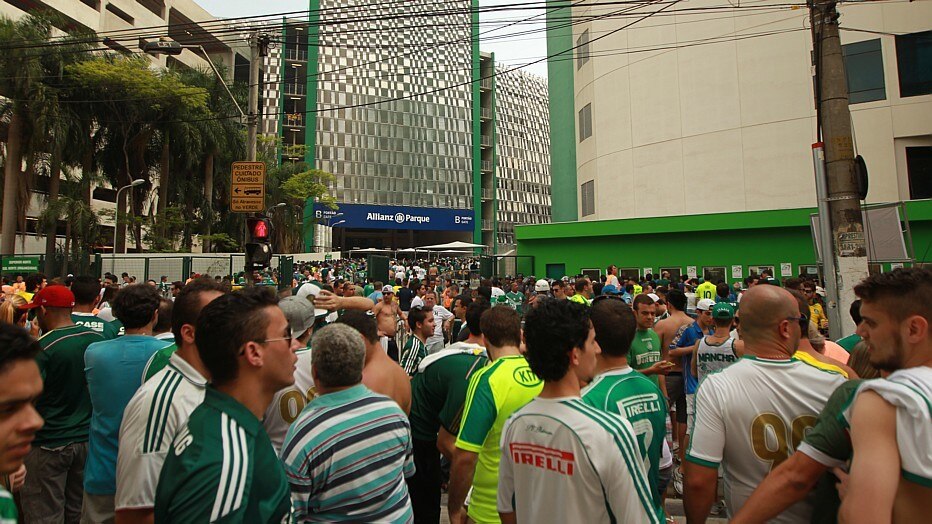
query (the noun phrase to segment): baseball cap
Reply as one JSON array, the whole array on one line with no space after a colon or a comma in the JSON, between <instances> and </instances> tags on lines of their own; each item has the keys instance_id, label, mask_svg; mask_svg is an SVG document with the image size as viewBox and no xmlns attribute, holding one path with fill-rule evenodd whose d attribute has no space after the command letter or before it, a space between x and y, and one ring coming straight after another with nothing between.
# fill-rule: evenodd
<instances>
[{"instance_id":1,"label":"baseball cap","mask_svg":"<svg viewBox=\"0 0 932 524\"><path fill-rule=\"evenodd\" d=\"M389 285L386 285L382 287L381 291L383 294L386 293L394 293L394 290L393 286Z\"/></svg>"},{"instance_id":2,"label":"baseball cap","mask_svg":"<svg viewBox=\"0 0 932 524\"><path fill-rule=\"evenodd\" d=\"M615 285L611 284L603 286L602 290L602 294L605 295L612 295L619 294L619 290L618 289Z\"/></svg>"},{"instance_id":3,"label":"baseball cap","mask_svg":"<svg viewBox=\"0 0 932 524\"><path fill-rule=\"evenodd\" d=\"M648 293L647 296L655 303L657 303L660 299L660 298L657 294L653 293Z\"/></svg>"},{"instance_id":4,"label":"baseball cap","mask_svg":"<svg viewBox=\"0 0 932 524\"><path fill-rule=\"evenodd\" d=\"M70 308L75 305L75 298L71 290L67 287L63 285L51 285L44 288L34 295L32 302L24 306L23 309L31 309L42 306L49 307Z\"/></svg>"},{"instance_id":5,"label":"baseball cap","mask_svg":"<svg viewBox=\"0 0 932 524\"><path fill-rule=\"evenodd\" d=\"M550 284L544 279L539 279L535 284L535 292L550 292Z\"/></svg>"},{"instance_id":6,"label":"baseball cap","mask_svg":"<svg viewBox=\"0 0 932 524\"><path fill-rule=\"evenodd\" d=\"M712 309L715 305L715 301L711 299L703 299L699 301L696 306L696 309L702 311L708 311Z\"/></svg>"},{"instance_id":7,"label":"baseball cap","mask_svg":"<svg viewBox=\"0 0 932 524\"><path fill-rule=\"evenodd\" d=\"M315 297L317 297L321 290L319 286L308 282L301 285L296 292L294 296L306 299L308 295Z\"/></svg>"},{"instance_id":8,"label":"baseball cap","mask_svg":"<svg viewBox=\"0 0 932 524\"><path fill-rule=\"evenodd\" d=\"M314 324L316 316L316 310L311 302L305 299L291 296L280 300L278 305L283 312L290 325L292 334L296 337L302 334Z\"/></svg>"},{"instance_id":9,"label":"baseball cap","mask_svg":"<svg viewBox=\"0 0 932 524\"><path fill-rule=\"evenodd\" d=\"M735 311L733 307L730 303L724 302L719 302L714 305L711 310L713 318L722 319L729 319L734 317Z\"/></svg>"}]
</instances>

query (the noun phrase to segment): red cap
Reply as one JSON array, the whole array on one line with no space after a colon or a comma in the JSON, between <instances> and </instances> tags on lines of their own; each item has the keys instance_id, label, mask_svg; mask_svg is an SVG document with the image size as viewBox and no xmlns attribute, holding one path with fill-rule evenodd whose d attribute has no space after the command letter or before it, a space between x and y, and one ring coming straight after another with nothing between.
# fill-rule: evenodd
<instances>
[{"instance_id":1,"label":"red cap","mask_svg":"<svg viewBox=\"0 0 932 524\"><path fill-rule=\"evenodd\" d=\"M75 303L75 298L71 290L67 287L63 285L49 285L34 295L32 302L23 307L23 309L30 309L42 306L47 307L70 308L74 307Z\"/></svg>"}]
</instances>

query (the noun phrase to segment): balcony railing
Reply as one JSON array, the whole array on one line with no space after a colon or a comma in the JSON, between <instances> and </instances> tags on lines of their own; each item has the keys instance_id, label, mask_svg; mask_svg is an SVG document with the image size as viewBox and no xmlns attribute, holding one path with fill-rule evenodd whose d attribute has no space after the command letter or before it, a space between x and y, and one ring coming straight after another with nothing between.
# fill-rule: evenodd
<instances>
[{"instance_id":1,"label":"balcony railing","mask_svg":"<svg viewBox=\"0 0 932 524\"><path fill-rule=\"evenodd\" d=\"M482 200L493 200L494 198L494 189L490 188L482 188L481 191L481 196Z\"/></svg>"},{"instance_id":2,"label":"balcony railing","mask_svg":"<svg viewBox=\"0 0 932 524\"><path fill-rule=\"evenodd\" d=\"M490 108L483 107L481 108L480 109L480 114L482 119L487 120L491 119L493 114L492 109Z\"/></svg>"},{"instance_id":3,"label":"balcony railing","mask_svg":"<svg viewBox=\"0 0 932 524\"><path fill-rule=\"evenodd\" d=\"M481 162L481 170L485 172L492 172L493 170L493 161L484 160L482 161Z\"/></svg>"},{"instance_id":4,"label":"balcony railing","mask_svg":"<svg viewBox=\"0 0 932 524\"><path fill-rule=\"evenodd\" d=\"M288 95L306 95L306 84L290 83L285 83L285 93Z\"/></svg>"},{"instance_id":5,"label":"balcony railing","mask_svg":"<svg viewBox=\"0 0 932 524\"><path fill-rule=\"evenodd\" d=\"M492 88L493 82L492 78L482 78L480 81L480 88L486 90L491 90Z\"/></svg>"},{"instance_id":6,"label":"balcony railing","mask_svg":"<svg viewBox=\"0 0 932 524\"><path fill-rule=\"evenodd\" d=\"M492 147L492 139L491 135L481 135L481 146L484 147Z\"/></svg>"},{"instance_id":7,"label":"balcony railing","mask_svg":"<svg viewBox=\"0 0 932 524\"><path fill-rule=\"evenodd\" d=\"M304 62L308 61L308 54L306 50L296 49L284 49L284 55L286 60Z\"/></svg>"},{"instance_id":8,"label":"balcony railing","mask_svg":"<svg viewBox=\"0 0 932 524\"><path fill-rule=\"evenodd\" d=\"M286 114L283 124L286 127L304 127L305 123L304 114L297 113L295 114Z\"/></svg>"},{"instance_id":9,"label":"balcony railing","mask_svg":"<svg viewBox=\"0 0 932 524\"><path fill-rule=\"evenodd\" d=\"M494 227L494 221L492 220L485 220L485 219L480 222L482 222L482 226L481 226L483 231L492 231Z\"/></svg>"}]
</instances>

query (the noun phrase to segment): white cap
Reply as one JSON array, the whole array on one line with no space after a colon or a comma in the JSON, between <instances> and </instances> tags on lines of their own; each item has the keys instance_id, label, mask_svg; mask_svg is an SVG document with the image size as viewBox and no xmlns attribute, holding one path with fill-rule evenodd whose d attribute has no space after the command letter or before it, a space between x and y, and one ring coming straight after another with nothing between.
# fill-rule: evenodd
<instances>
[{"instance_id":1,"label":"white cap","mask_svg":"<svg viewBox=\"0 0 932 524\"><path fill-rule=\"evenodd\" d=\"M547 280L541 279L536 281L535 286L535 292L550 292L550 286Z\"/></svg>"},{"instance_id":2,"label":"white cap","mask_svg":"<svg viewBox=\"0 0 932 524\"><path fill-rule=\"evenodd\" d=\"M311 295L316 298L320 292L321 288L314 284L308 282L301 285L298 289L294 296L301 298L307 298L308 295Z\"/></svg>"},{"instance_id":3,"label":"white cap","mask_svg":"<svg viewBox=\"0 0 932 524\"><path fill-rule=\"evenodd\" d=\"M652 299L652 301L656 303L657 302L661 299L660 298L657 294L653 293L648 293L647 296Z\"/></svg>"},{"instance_id":4,"label":"white cap","mask_svg":"<svg viewBox=\"0 0 932 524\"><path fill-rule=\"evenodd\" d=\"M491 290L491 296L494 298L505 295L505 291L498 287L492 287Z\"/></svg>"},{"instance_id":5,"label":"white cap","mask_svg":"<svg viewBox=\"0 0 932 524\"><path fill-rule=\"evenodd\" d=\"M710 311L713 306L715 305L715 301L711 299L703 299L699 301L696 306L696 309L702 311Z\"/></svg>"}]
</instances>

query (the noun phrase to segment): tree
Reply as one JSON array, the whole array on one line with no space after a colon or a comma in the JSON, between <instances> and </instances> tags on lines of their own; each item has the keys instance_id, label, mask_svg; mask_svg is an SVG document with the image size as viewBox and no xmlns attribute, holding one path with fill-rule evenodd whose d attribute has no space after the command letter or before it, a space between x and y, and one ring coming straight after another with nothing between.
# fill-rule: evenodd
<instances>
[{"instance_id":1,"label":"tree","mask_svg":"<svg viewBox=\"0 0 932 524\"><path fill-rule=\"evenodd\" d=\"M91 177L85 175L80 178L66 175L66 182L63 186L65 190L54 200L50 201L38 218L40 225L40 232L44 231L46 235L56 236L58 220L63 218L65 223L65 244L61 251L63 263L59 273L68 274L69 264L76 264L75 272L85 272L89 270L88 263L92 248L102 243L99 217L82 197L86 186L90 185Z\"/></svg>"}]
</instances>

